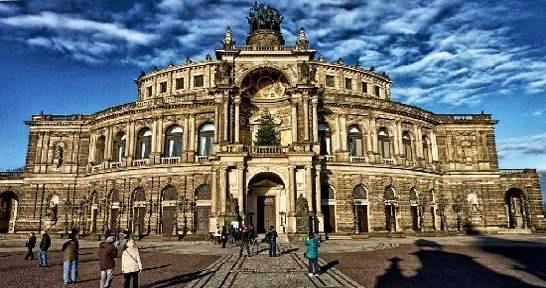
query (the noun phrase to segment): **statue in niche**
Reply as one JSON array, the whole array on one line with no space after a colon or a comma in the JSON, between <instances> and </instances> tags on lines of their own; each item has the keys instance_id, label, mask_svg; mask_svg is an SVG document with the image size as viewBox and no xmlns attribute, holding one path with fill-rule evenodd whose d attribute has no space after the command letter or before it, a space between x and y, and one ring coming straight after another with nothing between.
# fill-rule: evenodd
<instances>
[{"instance_id":1,"label":"statue in niche","mask_svg":"<svg viewBox=\"0 0 546 288\"><path fill-rule=\"evenodd\" d=\"M46 215L51 221L55 221L59 218L57 218L58 212L58 202L57 204L58 199L57 196L53 196L48 203L48 205L46 209Z\"/></svg>"},{"instance_id":2,"label":"statue in niche","mask_svg":"<svg viewBox=\"0 0 546 288\"><path fill-rule=\"evenodd\" d=\"M217 67L215 75L215 80L217 84L230 84L232 83L233 75L233 64L226 61L222 61Z\"/></svg>"},{"instance_id":3,"label":"statue in niche","mask_svg":"<svg viewBox=\"0 0 546 288\"><path fill-rule=\"evenodd\" d=\"M301 194L297 197L296 204L296 229L297 233L307 233L309 228L309 208L307 199Z\"/></svg>"},{"instance_id":4,"label":"statue in niche","mask_svg":"<svg viewBox=\"0 0 546 288\"><path fill-rule=\"evenodd\" d=\"M308 63L301 63L300 65L299 63L300 73L300 82L306 84L310 84L315 81L316 72L316 68L315 66Z\"/></svg>"},{"instance_id":5,"label":"statue in niche","mask_svg":"<svg viewBox=\"0 0 546 288\"><path fill-rule=\"evenodd\" d=\"M54 153L54 158L53 162L57 167L57 168L61 166L63 161L63 148L61 144L59 144L55 146Z\"/></svg>"},{"instance_id":6,"label":"statue in niche","mask_svg":"<svg viewBox=\"0 0 546 288\"><path fill-rule=\"evenodd\" d=\"M479 206L478 195L477 197L476 193L471 193L467 195L467 202L469 203L470 209L471 214L478 214L480 213Z\"/></svg>"}]
</instances>

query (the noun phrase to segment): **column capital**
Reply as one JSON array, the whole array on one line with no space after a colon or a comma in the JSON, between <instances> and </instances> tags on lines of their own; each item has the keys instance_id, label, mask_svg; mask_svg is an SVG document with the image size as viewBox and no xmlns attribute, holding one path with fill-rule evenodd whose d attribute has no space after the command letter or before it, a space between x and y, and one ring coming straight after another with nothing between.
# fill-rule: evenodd
<instances>
[{"instance_id":1,"label":"column capital","mask_svg":"<svg viewBox=\"0 0 546 288\"><path fill-rule=\"evenodd\" d=\"M246 168L243 166L237 166L237 170L243 170Z\"/></svg>"},{"instance_id":2,"label":"column capital","mask_svg":"<svg viewBox=\"0 0 546 288\"><path fill-rule=\"evenodd\" d=\"M288 168L290 170L295 170L296 168L296 166L294 165L289 165Z\"/></svg>"},{"instance_id":3,"label":"column capital","mask_svg":"<svg viewBox=\"0 0 546 288\"><path fill-rule=\"evenodd\" d=\"M312 97L311 100L311 102L313 106L317 106L318 104L318 97L314 96L316 97Z\"/></svg>"},{"instance_id":4,"label":"column capital","mask_svg":"<svg viewBox=\"0 0 546 288\"><path fill-rule=\"evenodd\" d=\"M237 94L238 95L235 95L233 99L234 99L234 103L236 104L240 104L241 102L241 96Z\"/></svg>"},{"instance_id":5,"label":"column capital","mask_svg":"<svg viewBox=\"0 0 546 288\"><path fill-rule=\"evenodd\" d=\"M221 166L220 169L222 170L226 170L229 168L226 166Z\"/></svg>"}]
</instances>

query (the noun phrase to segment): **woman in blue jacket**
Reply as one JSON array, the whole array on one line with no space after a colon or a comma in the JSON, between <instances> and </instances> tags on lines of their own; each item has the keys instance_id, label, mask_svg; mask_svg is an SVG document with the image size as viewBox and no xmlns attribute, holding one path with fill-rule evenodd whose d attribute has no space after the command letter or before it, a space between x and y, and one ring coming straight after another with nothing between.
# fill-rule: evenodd
<instances>
[{"instance_id":1,"label":"woman in blue jacket","mask_svg":"<svg viewBox=\"0 0 546 288\"><path fill-rule=\"evenodd\" d=\"M309 262L309 276L318 276L320 268L318 262L319 255L318 250L319 246L320 248L320 243L318 239L314 236L312 232L310 232L307 240L305 240L305 245L307 248L306 257L308 258Z\"/></svg>"}]
</instances>

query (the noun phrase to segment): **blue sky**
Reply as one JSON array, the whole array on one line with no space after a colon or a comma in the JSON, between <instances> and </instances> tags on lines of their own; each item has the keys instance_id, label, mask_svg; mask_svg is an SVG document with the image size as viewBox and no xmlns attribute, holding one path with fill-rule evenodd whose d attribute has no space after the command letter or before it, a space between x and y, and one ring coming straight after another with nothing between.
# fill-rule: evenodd
<instances>
[{"instance_id":1,"label":"blue sky","mask_svg":"<svg viewBox=\"0 0 546 288\"><path fill-rule=\"evenodd\" d=\"M395 100L424 108L439 113L492 113L500 122L496 128L501 168L538 168L546 171L546 53L546 1L465 1L461 0L393 1L292 0L288 1L264 1L279 9L284 16L283 33L287 42L294 42L299 27L304 26L313 47L328 60L334 61L343 56L344 63L355 63L387 72L394 79L393 96ZM37 1L0 1L0 53L3 57L0 67L0 121L2 128L0 132L0 169L16 168L24 165L28 131L23 122L39 112L60 114L89 113L136 99L136 90L133 80L142 70L149 71L155 65L162 67L170 61L181 64L188 57L199 60L219 46L226 26L231 25L239 44L244 42L247 30L246 16L252 1L187 1L173 0L132 2L128 1L67 1L59 0Z\"/></svg>"}]
</instances>

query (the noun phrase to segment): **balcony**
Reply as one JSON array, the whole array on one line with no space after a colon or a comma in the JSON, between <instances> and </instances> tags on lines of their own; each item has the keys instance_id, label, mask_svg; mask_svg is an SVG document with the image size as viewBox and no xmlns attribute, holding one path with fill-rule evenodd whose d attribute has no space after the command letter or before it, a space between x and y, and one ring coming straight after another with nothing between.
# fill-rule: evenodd
<instances>
[{"instance_id":1,"label":"balcony","mask_svg":"<svg viewBox=\"0 0 546 288\"><path fill-rule=\"evenodd\" d=\"M117 169L121 168L122 164L122 162L111 162L110 165L110 169Z\"/></svg>"},{"instance_id":2,"label":"balcony","mask_svg":"<svg viewBox=\"0 0 546 288\"><path fill-rule=\"evenodd\" d=\"M393 159L383 159L383 164L390 165L395 165L395 160Z\"/></svg>"},{"instance_id":3,"label":"balcony","mask_svg":"<svg viewBox=\"0 0 546 288\"><path fill-rule=\"evenodd\" d=\"M137 160L133 160L132 162L132 166L137 167L147 166L149 163L149 159L141 159Z\"/></svg>"},{"instance_id":4,"label":"balcony","mask_svg":"<svg viewBox=\"0 0 546 288\"><path fill-rule=\"evenodd\" d=\"M349 159L351 163L369 163L368 158L365 156L350 156Z\"/></svg>"},{"instance_id":5,"label":"balcony","mask_svg":"<svg viewBox=\"0 0 546 288\"><path fill-rule=\"evenodd\" d=\"M24 172L22 171L4 171L0 172L0 180L13 180L22 179L24 174Z\"/></svg>"},{"instance_id":6,"label":"balcony","mask_svg":"<svg viewBox=\"0 0 546 288\"><path fill-rule=\"evenodd\" d=\"M195 157L195 162L198 163L203 163L208 162L208 157L210 156L204 155L205 156L197 155Z\"/></svg>"},{"instance_id":7,"label":"balcony","mask_svg":"<svg viewBox=\"0 0 546 288\"><path fill-rule=\"evenodd\" d=\"M248 150L247 147L242 144L227 144L229 145L224 145L220 146L220 152L229 153L242 153L247 151Z\"/></svg>"},{"instance_id":8,"label":"balcony","mask_svg":"<svg viewBox=\"0 0 546 288\"><path fill-rule=\"evenodd\" d=\"M335 160L335 156L333 155L323 155L319 157L321 158L319 159L323 159L326 162L334 162Z\"/></svg>"},{"instance_id":9,"label":"balcony","mask_svg":"<svg viewBox=\"0 0 546 288\"><path fill-rule=\"evenodd\" d=\"M251 152L252 156L260 157L269 156L274 156L283 155L287 153L288 149L288 147L278 146L254 146L251 148Z\"/></svg>"},{"instance_id":10,"label":"balcony","mask_svg":"<svg viewBox=\"0 0 546 288\"><path fill-rule=\"evenodd\" d=\"M534 169L499 169L500 174L503 175L512 175L523 174L532 173L536 173L536 170Z\"/></svg>"},{"instance_id":11,"label":"balcony","mask_svg":"<svg viewBox=\"0 0 546 288\"><path fill-rule=\"evenodd\" d=\"M181 157L161 157L160 162L162 164L176 164L181 162Z\"/></svg>"}]
</instances>

